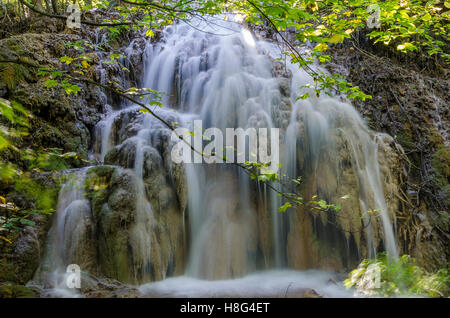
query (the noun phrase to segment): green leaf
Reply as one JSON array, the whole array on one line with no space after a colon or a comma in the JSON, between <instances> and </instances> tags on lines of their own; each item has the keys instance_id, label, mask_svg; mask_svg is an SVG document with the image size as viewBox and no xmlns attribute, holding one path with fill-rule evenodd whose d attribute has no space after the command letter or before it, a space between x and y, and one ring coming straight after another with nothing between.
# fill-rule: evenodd
<instances>
[{"instance_id":1,"label":"green leaf","mask_svg":"<svg viewBox=\"0 0 450 318\"><path fill-rule=\"evenodd\" d=\"M47 80L44 84L47 88L51 88L56 86L58 85L58 81L54 80Z\"/></svg>"},{"instance_id":2,"label":"green leaf","mask_svg":"<svg viewBox=\"0 0 450 318\"><path fill-rule=\"evenodd\" d=\"M323 52L327 50L328 48L328 44L326 43L321 43L314 48L314 49L319 52Z\"/></svg>"},{"instance_id":3,"label":"green leaf","mask_svg":"<svg viewBox=\"0 0 450 318\"><path fill-rule=\"evenodd\" d=\"M156 101L152 101L148 104L151 105L155 105L161 107L164 105L160 102Z\"/></svg>"},{"instance_id":4,"label":"green leaf","mask_svg":"<svg viewBox=\"0 0 450 318\"><path fill-rule=\"evenodd\" d=\"M122 55L114 53L110 54L110 59L113 60L118 59L122 57Z\"/></svg>"},{"instance_id":5,"label":"green leaf","mask_svg":"<svg viewBox=\"0 0 450 318\"><path fill-rule=\"evenodd\" d=\"M322 209L326 209L328 206L326 201L322 200L321 199L318 203L318 204Z\"/></svg>"},{"instance_id":6,"label":"green leaf","mask_svg":"<svg viewBox=\"0 0 450 318\"><path fill-rule=\"evenodd\" d=\"M308 93L304 93L306 94L302 94L298 99L300 99L304 100L308 98L309 96L310 98L310 94Z\"/></svg>"},{"instance_id":7,"label":"green leaf","mask_svg":"<svg viewBox=\"0 0 450 318\"><path fill-rule=\"evenodd\" d=\"M20 219L20 223L24 225L31 226L35 226L36 224L35 222L27 219Z\"/></svg>"},{"instance_id":8,"label":"green leaf","mask_svg":"<svg viewBox=\"0 0 450 318\"><path fill-rule=\"evenodd\" d=\"M339 34L335 34L327 41L330 43L336 44L342 42L344 39L344 35Z\"/></svg>"},{"instance_id":9,"label":"green leaf","mask_svg":"<svg viewBox=\"0 0 450 318\"><path fill-rule=\"evenodd\" d=\"M287 208L292 207L292 205L288 202L287 202L278 208L278 212L285 212Z\"/></svg>"},{"instance_id":10,"label":"green leaf","mask_svg":"<svg viewBox=\"0 0 450 318\"><path fill-rule=\"evenodd\" d=\"M67 94L70 95L72 93L76 94L81 90L79 86L74 84L66 83L63 86L64 89Z\"/></svg>"},{"instance_id":11,"label":"green leaf","mask_svg":"<svg viewBox=\"0 0 450 318\"><path fill-rule=\"evenodd\" d=\"M431 16L428 12L427 14L426 14L421 18L425 21L430 21L432 17Z\"/></svg>"},{"instance_id":12,"label":"green leaf","mask_svg":"<svg viewBox=\"0 0 450 318\"><path fill-rule=\"evenodd\" d=\"M71 62L72 63L73 60L74 59L67 56L62 56L61 58L60 56L60 61L67 64L68 66Z\"/></svg>"},{"instance_id":13,"label":"green leaf","mask_svg":"<svg viewBox=\"0 0 450 318\"><path fill-rule=\"evenodd\" d=\"M417 49L417 48L414 44L407 42L402 44L401 44L397 46L397 49L403 52L408 51L412 51Z\"/></svg>"}]
</instances>

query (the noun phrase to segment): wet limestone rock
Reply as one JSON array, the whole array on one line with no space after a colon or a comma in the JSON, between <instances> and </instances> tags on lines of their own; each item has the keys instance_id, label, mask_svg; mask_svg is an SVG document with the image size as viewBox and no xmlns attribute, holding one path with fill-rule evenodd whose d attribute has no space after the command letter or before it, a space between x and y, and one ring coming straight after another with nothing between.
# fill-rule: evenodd
<instances>
[{"instance_id":1,"label":"wet limestone rock","mask_svg":"<svg viewBox=\"0 0 450 318\"><path fill-rule=\"evenodd\" d=\"M100 273L104 276L116 279L125 283L141 283L163 279L166 275L181 274L183 267L184 255L183 215L180 211L173 191L170 187L144 182L144 186L146 190L141 198L136 197L142 194L137 190L139 186L138 181L133 171L115 166L97 166L89 170L86 185L88 189L88 196L92 206L93 215L97 230L97 245ZM150 204L149 219L142 220L143 216L142 200Z\"/></svg>"},{"instance_id":2,"label":"wet limestone rock","mask_svg":"<svg viewBox=\"0 0 450 318\"><path fill-rule=\"evenodd\" d=\"M447 242L450 237L449 228L445 226L449 221L447 214L450 196L448 176L439 166L447 167L449 161L442 155L449 152L450 103L448 70L439 66L442 61L431 59L416 59L409 54L402 54L386 46L374 44L363 39L366 34L360 33L358 49L354 49L353 44L349 42L334 48L330 52L334 62L328 65L331 72L341 74L363 91L373 96L372 100L354 101L355 107L365 119L372 130L385 132L394 137L395 141L404 149L403 161L406 173L401 181L402 195L389 201L397 200L397 239L401 254L409 254L417 258L423 267L431 271L446 267L450 256Z\"/></svg>"}]
</instances>

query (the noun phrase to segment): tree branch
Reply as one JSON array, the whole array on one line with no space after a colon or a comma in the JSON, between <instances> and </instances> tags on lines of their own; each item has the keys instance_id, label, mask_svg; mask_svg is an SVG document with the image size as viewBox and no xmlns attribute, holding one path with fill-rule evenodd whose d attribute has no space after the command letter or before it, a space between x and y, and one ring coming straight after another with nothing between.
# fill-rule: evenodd
<instances>
[{"instance_id":1,"label":"tree branch","mask_svg":"<svg viewBox=\"0 0 450 318\"><path fill-rule=\"evenodd\" d=\"M35 13L49 17L68 21L66 20L69 18L68 16L53 14L41 11L31 4L24 0L19 0L19 1ZM130 25L134 25L138 23L136 21L130 22L105 23L98 23L90 21L81 20L80 23L86 25L99 27L106 26L113 26Z\"/></svg>"},{"instance_id":2,"label":"tree branch","mask_svg":"<svg viewBox=\"0 0 450 318\"><path fill-rule=\"evenodd\" d=\"M295 54L298 60L303 62L304 63L303 67L306 68L309 74L314 77L318 75L316 71L315 71L306 64L307 62L301 55L298 51L283 35L278 29L277 27L271 19L257 6L251 1L247 0L247 2L261 14L265 20L267 20L273 29L281 38L286 44L291 51Z\"/></svg>"}]
</instances>

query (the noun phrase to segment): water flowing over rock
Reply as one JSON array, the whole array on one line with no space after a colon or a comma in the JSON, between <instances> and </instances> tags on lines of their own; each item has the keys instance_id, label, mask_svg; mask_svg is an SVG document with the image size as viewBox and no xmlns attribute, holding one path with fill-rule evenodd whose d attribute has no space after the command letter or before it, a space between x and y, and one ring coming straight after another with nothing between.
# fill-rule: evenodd
<instances>
[{"instance_id":1,"label":"water flowing over rock","mask_svg":"<svg viewBox=\"0 0 450 318\"><path fill-rule=\"evenodd\" d=\"M370 131L352 105L342 96L315 96L311 89L300 87L312 81L311 77L296 66L275 60L281 55L273 43L254 40L250 32L241 26L227 22L227 30L210 30L211 26L199 24L200 29L222 33L215 35L178 24L165 29L158 43L143 43L140 39L129 46L128 55L134 62L144 59L141 86L164 92L163 107L151 106L156 114L172 125L180 125L192 129L194 120L202 120L203 128L216 127L225 132L225 128L279 128L281 173L293 179L302 176L304 182L298 187L290 187L289 191L297 192L307 201L316 197L343 206L338 212L318 212L306 207L277 212L284 201L264 184L254 182L239 168L223 164L177 164L172 161L171 152L175 143L171 138L171 130L151 115L125 103L109 111L96 127L91 157L101 164L73 172L74 183L69 181L61 190L56 220L49 235L49 247L48 262L53 263L50 271L43 262L34 280L47 285L56 279L61 285L66 265L74 263L91 274L116 279L123 283L140 284L157 281L184 274L195 279L219 280L241 277L256 271L276 268L344 270L353 267L363 257L374 256L377 251L386 250L395 258L397 254L394 226L398 200L398 181L402 174L402 150L390 136ZM142 58L133 52L135 46L146 47ZM305 100L296 98L307 92L312 96Z\"/></svg>"}]
</instances>

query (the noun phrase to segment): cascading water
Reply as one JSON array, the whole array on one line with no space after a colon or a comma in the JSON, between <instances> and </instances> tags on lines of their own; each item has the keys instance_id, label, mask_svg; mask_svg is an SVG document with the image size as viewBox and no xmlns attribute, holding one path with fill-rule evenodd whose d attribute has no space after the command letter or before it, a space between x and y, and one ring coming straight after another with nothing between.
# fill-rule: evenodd
<instances>
[{"instance_id":1,"label":"cascading water","mask_svg":"<svg viewBox=\"0 0 450 318\"><path fill-rule=\"evenodd\" d=\"M170 151L173 145L169 140L171 131L149 114L140 113L137 106L127 106L111 112L97 126L94 156L99 162L108 164L110 185L125 184L133 201L130 223L124 255L132 260L121 260L117 268L133 272L127 283L145 283L182 273L195 279L215 280L237 278L259 270L286 267L296 269L321 268L341 270L346 259L373 256L383 242L385 250L395 257L397 250L392 226L393 216L386 203L379 164L378 143L382 136L371 133L352 105L339 96L313 96L305 100L296 100L299 95L312 91L300 87L312 81L309 75L296 66L275 61L279 54L275 45L264 41L255 41L249 30L228 21L223 30L201 21L195 29L183 24L167 27L158 43L148 44L145 52L146 62L142 86L164 92L162 108L154 107L154 111L168 122L192 128L194 120L202 120L203 128L216 127L225 132L226 128L281 128L280 146L281 172L294 179L303 175L305 182L298 188L293 187L288 190L299 191L306 201L315 195L333 203L349 193L352 204L344 205L340 215L312 217L305 208L281 214L277 210L284 202L264 184L256 184L238 168L223 164L185 164L181 168L171 162ZM57 232L75 242L80 241L79 233L66 222L62 225L58 220L84 217L89 219L89 200L65 192L70 185L65 185L61 191L56 223L49 234L53 238ZM118 202L109 198L100 209L110 218ZM75 253L80 246L73 242L59 247L59 253ZM105 268L118 277L117 269L110 270L112 260L108 259L98 270ZM340 260L322 267L324 258L334 257L337 252ZM62 267L74 260L68 256L52 256L64 261L57 266ZM151 293L161 287L149 284L141 290ZM96 212L95 228L102 227L101 213ZM376 209L379 213L380 223L366 212ZM123 181L125 172L135 181L132 186ZM84 171L76 174L79 185L84 182ZM168 207L179 212L166 214L162 207ZM290 272L285 279L295 279L297 274ZM275 271L272 278L276 280L282 275ZM189 255L181 254L179 249L188 249ZM331 231L327 225L331 219L334 223ZM114 190L110 196L126 192ZM94 248L100 256L102 252L98 246ZM361 222L360 214L365 216L365 222ZM187 191L187 199L183 194L184 187ZM358 237L364 231L365 237ZM60 243L68 240L60 238Z\"/></svg>"},{"instance_id":2,"label":"cascading water","mask_svg":"<svg viewBox=\"0 0 450 318\"><path fill-rule=\"evenodd\" d=\"M181 25L165 30L165 42L155 46L144 83L147 86L174 96L171 106L179 110L183 122L189 126L193 118L201 119L205 128L214 127L224 130L229 127L274 127L271 112L281 98L277 80L273 77L270 61L266 56L258 54L254 42L245 41L243 36L238 32L231 36L212 36L200 33L186 26ZM250 200L250 183L247 177L235 169L221 166L188 165L186 167L188 177L189 209L191 244L187 273L194 276L212 279L240 276L257 268L257 249L256 204ZM163 76L157 71L159 67L163 67Z\"/></svg>"},{"instance_id":3,"label":"cascading water","mask_svg":"<svg viewBox=\"0 0 450 318\"><path fill-rule=\"evenodd\" d=\"M192 122L192 118L202 119L205 128L216 127L223 131L227 128L272 127L285 128L283 161L285 165L284 173L293 178L297 177L297 152L301 151L308 166L300 172L316 177L321 156L328 155L334 171L339 169L339 158L336 154L337 145L332 143L336 132L341 132L349 144L359 190L359 199L362 212L377 208L380 212L383 224L385 246L391 255L396 256L395 240L385 201L377 160L377 144L354 108L348 103L340 101L338 97L313 97L305 101L297 101L297 96L309 91L299 87L313 81L307 73L288 63L287 67L293 75L290 85L293 94L283 93L283 84L276 75L270 55L276 57L276 46L262 41L256 43L249 31L238 27L233 35L229 35L230 27L217 36L194 30L185 25L179 25L165 30L162 42L155 45L146 71L145 86L165 92L173 97L165 100L166 104L181 112L180 116ZM188 270L190 275L212 279L234 277L255 270L259 251L254 236L258 235L254 219L259 217L256 212L258 206L252 201L250 185L248 178L231 168L187 164L186 168L188 177L189 213L193 235ZM263 208L271 212L273 250L265 258L264 267L286 265L286 218L277 214L277 208L283 203L271 190L270 205ZM375 249L371 231L369 226L366 232L370 256ZM205 31L218 33L217 29L206 27ZM298 138L304 145L303 149L298 149ZM297 129L300 124L304 130L303 136ZM328 180L319 180L315 183L328 182Z\"/></svg>"},{"instance_id":4,"label":"cascading water","mask_svg":"<svg viewBox=\"0 0 450 318\"><path fill-rule=\"evenodd\" d=\"M48 288L54 288L53 293L59 296L65 297L76 296L76 290L67 288L66 281L69 274L65 271L69 264L89 264L95 259L95 255L91 255L81 252L88 247L85 245L90 243L87 237L94 235L90 204L84 194L84 184L87 168L84 168L70 173L67 181L60 190L54 223L48 234L48 241L47 252L36 273L33 283L41 284Z\"/></svg>"},{"instance_id":5,"label":"cascading water","mask_svg":"<svg viewBox=\"0 0 450 318\"><path fill-rule=\"evenodd\" d=\"M391 221L389 215L382 184L378 159L378 146L377 139L379 135L373 135L368 129L358 113L349 102L341 101L336 97L321 96L317 98L310 89L305 91L312 96L307 100L300 100L293 102L306 90L292 90L293 106L290 123L287 129L287 137L288 145L295 145L294 140L302 139L304 159L309 165L304 174L314 174L318 178L318 171L324 167L320 166L321 156L325 156L336 172L342 164L339 160L338 145L334 143L337 135L342 136L346 143L348 143L353 170L356 176L361 211L365 218L365 223L369 222L366 212L372 209L378 209L381 217L384 233L383 239L386 251L394 258L398 257L398 253ZM291 67L293 72L292 87L301 87L312 82L312 78L303 71L299 71ZM291 159L287 161L288 173L293 177L297 176L295 164L296 150L291 148L287 151ZM367 226L366 230L368 249L368 256L374 257L376 253L372 235L371 226ZM303 132L299 134L295 127L301 121ZM323 183L329 181L317 179L316 183Z\"/></svg>"}]
</instances>

